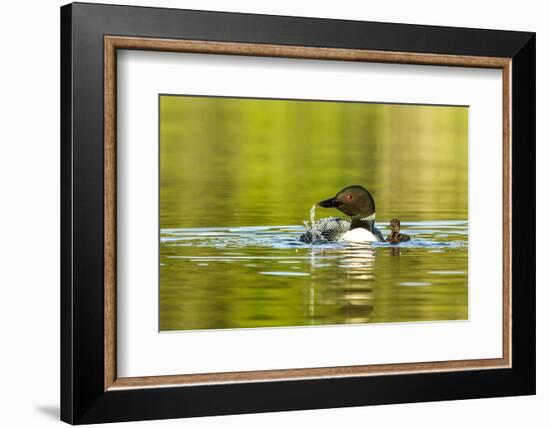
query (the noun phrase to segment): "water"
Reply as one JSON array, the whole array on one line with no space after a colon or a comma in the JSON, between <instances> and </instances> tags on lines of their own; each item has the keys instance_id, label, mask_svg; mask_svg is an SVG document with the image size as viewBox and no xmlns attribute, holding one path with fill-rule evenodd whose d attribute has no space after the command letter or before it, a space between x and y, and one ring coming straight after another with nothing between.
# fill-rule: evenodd
<instances>
[{"instance_id":1,"label":"water","mask_svg":"<svg viewBox=\"0 0 550 428\"><path fill-rule=\"evenodd\" d=\"M468 110L460 107L406 106L375 104L278 101L161 96L160 109L160 325L161 331L237 328L457 320L468 319ZM307 212L314 203L335 195L338 190L353 184L365 185L376 201L376 224L387 236L389 219L399 217L403 231L413 239L396 247L382 243L354 245L340 243L310 245L299 242L298 238L305 230L304 221L340 215L334 208Z\"/></svg>"},{"instance_id":2,"label":"water","mask_svg":"<svg viewBox=\"0 0 550 428\"><path fill-rule=\"evenodd\" d=\"M332 243L319 245L302 244L297 238L306 230L301 225L274 226L162 229L161 234L161 275L164 279L161 302L161 330L290 326L356 323L393 322L467 319L467 223L463 221L402 222L402 231L412 236L411 241L396 246L385 243L363 244ZM386 235L390 231L387 223L378 225Z\"/></svg>"}]
</instances>

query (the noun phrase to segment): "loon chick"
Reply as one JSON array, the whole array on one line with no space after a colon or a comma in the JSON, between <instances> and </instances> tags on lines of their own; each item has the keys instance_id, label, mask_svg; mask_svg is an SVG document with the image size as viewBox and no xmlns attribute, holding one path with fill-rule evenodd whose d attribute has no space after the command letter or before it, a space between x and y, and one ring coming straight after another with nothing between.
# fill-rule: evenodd
<instances>
[{"instance_id":1,"label":"loon chick","mask_svg":"<svg viewBox=\"0 0 550 428\"><path fill-rule=\"evenodd\" d=\"M311 243L317 238L328 241L335 241L342 240L352 242L366 242L385 241L381 232L374 226L375 214L375 205L374 200L369 192L364 187L357 185L344 188L334 197L321 201L317 205L326 208L336 208L351 218L351 222L337 218L329 218L323 219L315 223L312 228L300 237L300 241Z\"/></svg>"},{"instance_id":2,"label":"loon chick","mask_svg":"<svg viewBox=\"0 0 550 428\"><path fill-rule=\"evenodd\" d=\"M400 233L400 221L396 218L395 218L390 221L390 226L392 231L390 235L388 235L387 240L388 242L393 244L397 244L401 242L405 242L410 240L410 236L405 234Z\"/></svg>"}]
</instances>

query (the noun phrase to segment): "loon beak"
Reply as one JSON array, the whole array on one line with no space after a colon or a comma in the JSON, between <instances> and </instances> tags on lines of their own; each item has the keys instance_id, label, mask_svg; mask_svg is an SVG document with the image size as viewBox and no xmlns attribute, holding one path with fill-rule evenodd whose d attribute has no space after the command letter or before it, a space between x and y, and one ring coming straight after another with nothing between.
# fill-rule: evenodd
<instances>
[{"instance_id":1,"label":"loon beak","mask_svg":"<svg viewBox=\"0 0 550 428\"><path fill-rule=\"evenodd\" d=\"M339 201L335 198L332 198L321 201L316 204L324 208L330 208L337 207L341 205L341 202Z\"/></svg>"}]
</instances>

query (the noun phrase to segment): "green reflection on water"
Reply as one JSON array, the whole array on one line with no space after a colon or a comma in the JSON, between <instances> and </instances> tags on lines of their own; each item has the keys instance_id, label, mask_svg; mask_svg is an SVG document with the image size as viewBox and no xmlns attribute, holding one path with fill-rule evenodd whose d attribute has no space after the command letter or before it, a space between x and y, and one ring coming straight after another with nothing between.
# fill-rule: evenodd
<instances>
[{"instance_id":1,"label":"green reflection on water","mask_svg":"<svg viewBox=\"0 0 550 428\"><path fill-rule=\"evenodd\" d=\"M416 106L351 103L160 96L160 204L161 238L170 236L169 230L187 231L191 228L204 228L179 240L161 239L160 296L160 330L170 330L467 319L468 111L465 107ZM392 217L399 217L414 242L427 245L402 247L321 248L293 245L301 230L292 228L289 239L280 241L284 231L246 230L246 226L300 226L314 203L351 184L362 184L370 190L376 201L378 223L382 229ZM317 209L317 218L338 214L331 210ZM251 239L240 240L243 229Z\"/></svg>"}]
</instances>

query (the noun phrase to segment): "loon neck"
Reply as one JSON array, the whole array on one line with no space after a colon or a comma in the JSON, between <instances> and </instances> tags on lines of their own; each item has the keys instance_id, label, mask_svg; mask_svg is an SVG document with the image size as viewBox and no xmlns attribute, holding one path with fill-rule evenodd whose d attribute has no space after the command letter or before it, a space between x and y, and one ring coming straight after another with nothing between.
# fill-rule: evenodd
<instances>
[{"instance_id":1,"label":"loon neck","mask_svg":"<svg viewBox=\"0 0 550 428\"><path fill-rule=\"evenodd\" d=\"M350 226L350 230L357 228L363 228L368 230L373 233L375 217L375 213L374 213L370 215L370 216L362 218L352 218Z\"/></svg>"}]
</instances>

